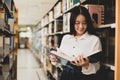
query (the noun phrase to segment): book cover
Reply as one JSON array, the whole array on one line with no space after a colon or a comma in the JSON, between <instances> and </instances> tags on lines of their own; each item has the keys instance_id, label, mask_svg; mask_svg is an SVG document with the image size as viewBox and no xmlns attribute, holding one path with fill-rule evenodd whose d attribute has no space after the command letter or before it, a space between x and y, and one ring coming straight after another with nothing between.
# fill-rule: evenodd
<instances>
[{"instance_id":1,"label":"book cover","mask_svg":"<svg viewBox=\"0 0 120 80\"><path fill-rule=\"evenodd\" d=\"M85 6L88 10L89 12L94 25L96 27L102 24L104 24L104 6L102 5L98 5L86 4Z\"/></svg>"}]
</instances>

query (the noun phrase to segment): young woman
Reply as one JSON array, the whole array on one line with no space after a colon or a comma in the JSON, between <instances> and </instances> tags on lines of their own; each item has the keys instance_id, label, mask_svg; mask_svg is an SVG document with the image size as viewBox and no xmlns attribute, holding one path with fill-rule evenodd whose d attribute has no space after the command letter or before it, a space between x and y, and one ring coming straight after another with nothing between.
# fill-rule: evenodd
<instances>
[{"instance_id":1,"label":"young woman","mask_svg":"<svg viewBox=\"0 0 120 80\"><path fill-rule=\"evenodd\" d=\"M100 67L100 57L102 49L100 39L95 35L95 31L93 26L91 18L88 11L85 7L80 6L76 6L71 12L70 23L70 34L68 34L64 35L60 45L59 50L74 58L74 61L72 62L68 62L66 65L71 67L63 67L63 72L61 76L60 80L98 80L97 73L99 71ZM93 56L84 57L84 55L91 55ZM53 60L50 56L50 58L52 61L57 60L54 58ZM95 55L92 55L93 54Z\"/></svg>"}]
</instances>

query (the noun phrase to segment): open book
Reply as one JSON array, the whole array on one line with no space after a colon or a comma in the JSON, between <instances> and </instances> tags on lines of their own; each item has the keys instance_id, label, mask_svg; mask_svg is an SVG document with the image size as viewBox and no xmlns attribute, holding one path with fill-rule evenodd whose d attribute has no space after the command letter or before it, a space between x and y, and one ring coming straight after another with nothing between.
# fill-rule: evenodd
<instances>
[{"instance_id":1,"label":"open book","mask_svg":"<svg viewBox=\"0 0 120 80\"><path fill-rule=\"evenodd\" d=\"M55 55L68 61L74 61L74 58L65 54L66 53L60 52L58 52L53 50L49 52Z\"/></svg>"},{"instance_id":2,"label":"open book","mask_svg":"<svg viewBox=\"0 0 120 80\"><path fill-rule=\"evenodd\" d=\"M74 57L70 56L66 54L61 51L53 50L52 50L49 52L55 55L68 61L74 61ZM92 52L91 53L87 53L82 55L84 58L97 55L96 53Z\"/></svg>"}]
</instances>

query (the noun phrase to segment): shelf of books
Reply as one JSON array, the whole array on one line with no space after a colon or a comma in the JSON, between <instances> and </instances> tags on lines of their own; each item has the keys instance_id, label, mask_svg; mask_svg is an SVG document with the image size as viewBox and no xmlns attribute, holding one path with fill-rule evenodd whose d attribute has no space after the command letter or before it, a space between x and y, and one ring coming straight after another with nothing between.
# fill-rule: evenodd
<instances>
[{"instance_id":1,"label":"shelf of books","mask_svg":"<svg viewBox=\"0 0 120 80\"><path fill-rule=\"evenodd\" d=\"M14 16L16 12L16 7L15 9L14 1L12 0L0 0L0 73L1 71L0 76L0 80L14 79L16 78L12 76L15 74L12 74L16 71L13 66L15 61L14 48L15 47L14 44L14 36L15 34L14 25L16 22L15 23L16 19L16 16Z\"/></svg>"},{"instance_id":2,"label":"shelf of books","mask_svg":"<svg viewBox=\"0 0 120 80\"><path fill-rule=\"evenodd\" d=\"M32 40L34 41L34 39L41 40L42 41L38 44L40 45L39 48L36 48L39 50L39 54L42 55L44 54L41 59L42 59L43 64L48 67L48 66L52 64L48 61L47 60L47 64L45 63L47 58L45 59L42 58L48 57L49 50L52 46L51 43L54 39L54 47L59 47L61 40L64 34L66 34L70 32L70 23L69 21L71 13L70 13L72 9L76 6L80 5L86 7L90 13L91 19L93 20L93 24L97 31L98 31L99 37L100 37L103 44L104 59L105 59L104 62L107 67L112 67L111 70L114 71L114 59L115 58L110 56L113 55L114 57L115 52L115 30L116 26L115 21L115 2L114 0L108 1L110 0L58 0L48 12L48 13L43 16L42 20L40 20L40 24L37 26L38 28L39 29L34 31L35 35L32 36L35 36L38 31L41 32L41 37L35 38ZM50 72L52 73L54 69L53 67ZM33 42L34 46L36 44ZM48 72L50 70L49 68ZM110 32L112 31L113 33ZM40 35L39 33L38 35ZM104 47L105 46L107 47Z\"/></svg>"}]
</instances>

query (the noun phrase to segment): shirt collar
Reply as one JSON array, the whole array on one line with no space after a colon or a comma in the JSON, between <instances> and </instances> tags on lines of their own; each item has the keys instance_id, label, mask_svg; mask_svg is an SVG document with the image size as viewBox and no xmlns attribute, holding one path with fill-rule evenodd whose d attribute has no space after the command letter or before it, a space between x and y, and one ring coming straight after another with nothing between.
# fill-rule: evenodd
<instances>
[{"instance_id":1,"label":"shirt collar","mask_svg":"<svg viewBox=\"0 0 120 80\"><path fill-rule=\"evenodd\" d=\"M89 32L85 32L80 38L77 39L89 39L87 38L91 35L87 33Z\"/></svg>"},{"instance_id":2,"label":"shirt collar","mask_svg":"<svg viewBox=\"0 0 120 80\"><path fill-rule=\"evenodd\" d=\"M80 37L76 39L89 39L87 38L91 35L87 33L89 32L86 32ZM69 37L69 39L74 37L74 38L76 37L73 36Z\"/></svg>"}]
</instances>

